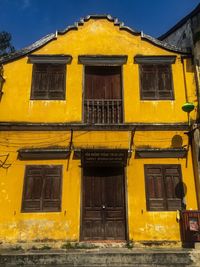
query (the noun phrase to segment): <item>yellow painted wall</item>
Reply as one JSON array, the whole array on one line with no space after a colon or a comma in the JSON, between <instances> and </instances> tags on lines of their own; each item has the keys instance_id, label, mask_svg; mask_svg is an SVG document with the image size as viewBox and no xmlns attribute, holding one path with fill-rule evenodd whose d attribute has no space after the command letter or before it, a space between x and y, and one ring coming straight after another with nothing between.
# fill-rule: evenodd
<instances>
[{"instance_id":1,"label":"yellow painted wall","mask_svg":"<svg viewBox=\"0 0 200 267\"><path fill-rule=\"evenodd\" d=\"M0 132L0 147L1 155L9 153L8 159L6 163L12 165L7 170L0 168L0 183L1 187L0 210L0 241L23 241L53 239L56 240L79 240L80 232L81 190L81 164L80 160L71 159L61 160L36 160L22 161L17 158L17 149L24 147L43 147L57 145L67 146L69 143L70 132ZM191 157L191 152L189 151L187 159L136 159L134 152L136 148L150 144L155 147L170 148L172 143L172 138L176 135L182 136L183 142L183 146L187 145L187 137L181 132L136 132L134 140L133 153L131 158L126 168L127 200L127 209L128 218L129 238L135 241L148 240L173 240L180 241L179 225L176 221L176 212L146 212L146 204L144 178L144 164L181 164L183 180L187 187L186 201L187 209L196 209L197 205ZM54 164L63 165L62 212L21 213L22 194L24 178L25 165L30 165L33 164ZM125 148L129 147L130 139L130 132L86 132L75 132L73 140L74 148L86 147L90 148L94 147L103 148Z\"/></svg>"},{"instance_id":2,"label":"yellow painted wall","mask_svg":"<svg viewBox=\"0 0 200 267\"><path fill-rule=\"evenodd\" d=\"M187 115L181 110L181 106L186 102L185 95L182 65L179 54L165 50L151 43L120 29L111 22L102 19L98 20L91 19L82 26L79 27L78 31L73 30L63 35L58 35L58 39L52 41L36 51L32 54L70 54L73 58L71 64L67 64L66 85L66 100L58 101L30 100L32 71L32 64L28 63L28 57L24 57L20 59L4 65L4 76L6 80L3 87L4 94L2 98L0 107L1 121L58 122L81 122L82 118L82 97L84 74L83 65L78 63L78 55L127 55L128 59L127 64L123 65L123 83L125 115L125 122L187 122ZM139 90L139 71L138 64L134 64L134 56L139 54L148 55L177 55L176 63L172 65L175 99L174 101L141 101ZM193 71L190 60L184 60L187 61L186 74L188 95L189 101L196 103L195 83ZM195 112L192 112L192 116L195 117Z\"/></svg>"},{"instance_id":3,"label":"yellow painted wall","mask_svg":"<svg viewBox=\"0 0 200 267\"><path fill-rule=\"evenodd\" d=\"M0 103L0 121L19 122L82 122L82 98L84 74L83 66L78 63L78 55L128 55L128 61L123 67L123 87L125 114L125 122L172 123L187 122L187 116L180 108L186 101L182 67L180 55L163 49L151 43L120 29L111 22L102 19L98 20L91 19L76 31L72 30L34 52L34 54L70 54L73 58L71 64L67 65L66 90L66 100L52 101L30 100L32 69L32 64L28 63L28 58L24 57L4 65L4 77L6 81L3 87L4 94ZM6 163L12 165L7 169L0 168L0 188L1 192L0 203L0 241L23 241L51 239L60 240L79 240L80 232L81 190L81 173L80 160L46 160L20 161L17 157L17 150L21 148L60 146L68 146L70 141L70 131L48 131L42 132L32 131L28 132L24 131L1 131L0 136L0 160L4 159L6 154L10 154ZM134 138L133 154L126 168L127 200L127 206L129 237L135 241L146 240L180 240L179 226L176 220L176 212L146 212L144 176L144 164L181 164L183 180L187 187L186 203L188 209L196 209L197 205L191 154L190 150L187 159L134 159L135 148L147 146L162 148L173 148L172 141L173 135L179 135L183 138L182 146L187 147L188 140L184 132L156 131L149 132L136 131ZM21 205L25 165L33 164L63 164L62 212L29 213L21 213ZM172 65L175 100L171 101L141 101L139 91L139 80L138 65L134 63L133 57L138 54L149 55L177 55L176 63ZM74 131L73 148L129 148L131 137L131 132L87 131ZM185 60L186 78L188 100L196 103L195 83L193 71L190 60ZM193 111L190 116L195 119L197 112Z\"/></svg>"}]
</instances>

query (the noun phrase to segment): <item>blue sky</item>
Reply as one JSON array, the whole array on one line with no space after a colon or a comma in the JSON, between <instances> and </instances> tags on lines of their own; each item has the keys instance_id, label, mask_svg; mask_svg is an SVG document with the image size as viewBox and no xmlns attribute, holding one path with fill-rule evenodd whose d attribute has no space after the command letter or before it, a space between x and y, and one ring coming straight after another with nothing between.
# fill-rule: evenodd
<instances>
[{"instance_id":1,"label":"blue sky","mask_svg":"<svg viewBox=\"0 0 200 267\"><path fill-rule=\"evenodd\" d=\"M77 21L81 18L89 14L110 14L115 17L124 22L126 26L132 27L138 30L142 30L147 34L157 37L165 32L177 22L194 9L200 2L199 0L0 0L1 13L0 18L0 31L4 30L10 32L13 38L12 42L16 49L19 49L28 45L39 39L49 33L55 32L56 30L63 29Z\"/></svg>"}]
</instances>

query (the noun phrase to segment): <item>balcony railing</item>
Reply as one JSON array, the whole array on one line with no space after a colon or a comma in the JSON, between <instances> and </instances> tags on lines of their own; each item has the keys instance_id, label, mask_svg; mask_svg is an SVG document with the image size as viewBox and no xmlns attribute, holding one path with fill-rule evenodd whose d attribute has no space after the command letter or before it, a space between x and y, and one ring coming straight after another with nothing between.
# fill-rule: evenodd
<instances>
[{"instance_id":1,"label":"balcony railing","mask_svg":"<svg viewBox=\"0 0 200 267\"><path fill-rule=\"evenodd\" d=\"M88 99L84 101L84 122L86 123L95 124L113 124L122 123L123 121L122 99Z\"/></svg>"}]
</instances>

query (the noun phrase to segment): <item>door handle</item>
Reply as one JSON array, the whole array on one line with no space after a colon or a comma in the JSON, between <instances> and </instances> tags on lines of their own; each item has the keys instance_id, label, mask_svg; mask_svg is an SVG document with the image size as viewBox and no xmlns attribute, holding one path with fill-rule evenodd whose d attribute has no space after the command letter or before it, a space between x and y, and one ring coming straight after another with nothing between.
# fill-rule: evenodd
<instances>
[{"instance_id":1,"label":"door handle","mask_svg":"<svg viewBox=\"0 0 200 267\"><path fill-rule=\"evenodd\" d=\"M102 209L105 209L105 205L102 205Z\"/></svg>"}]
</instances>

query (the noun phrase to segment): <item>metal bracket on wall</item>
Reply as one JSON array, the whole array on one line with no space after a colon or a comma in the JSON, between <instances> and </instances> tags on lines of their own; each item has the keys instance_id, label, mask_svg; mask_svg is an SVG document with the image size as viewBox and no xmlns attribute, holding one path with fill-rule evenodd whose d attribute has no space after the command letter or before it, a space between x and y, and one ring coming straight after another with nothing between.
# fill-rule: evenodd
<instances>
[{"instance_id":1,"label":"metal bracket on wall","mask_svg":"<svg viewBox=\"0 0 200 267\"><path fill-rule=\"evenodd\" d=\"M69 168L69 163L71 158L73 157L73 153L72 152L74 151L73 144L73 129L70 130L71 135L70 135L69 150L69 155L67 163L67 172Z\"/></svg>"},{"instance_id":2,"label":"metal bracket on wall","mask_svg":"<svg viewBox=\"0 0 200 267\"><path fill-rule=\"evenodd\" d=\"M131 131L131 133L129 145L128 156L128 160L127 165L129 165L130 159L132 155L133 148L134 142L134 136L136 131L136 127L135 129Z\"/></svg>"}]
</instances>

